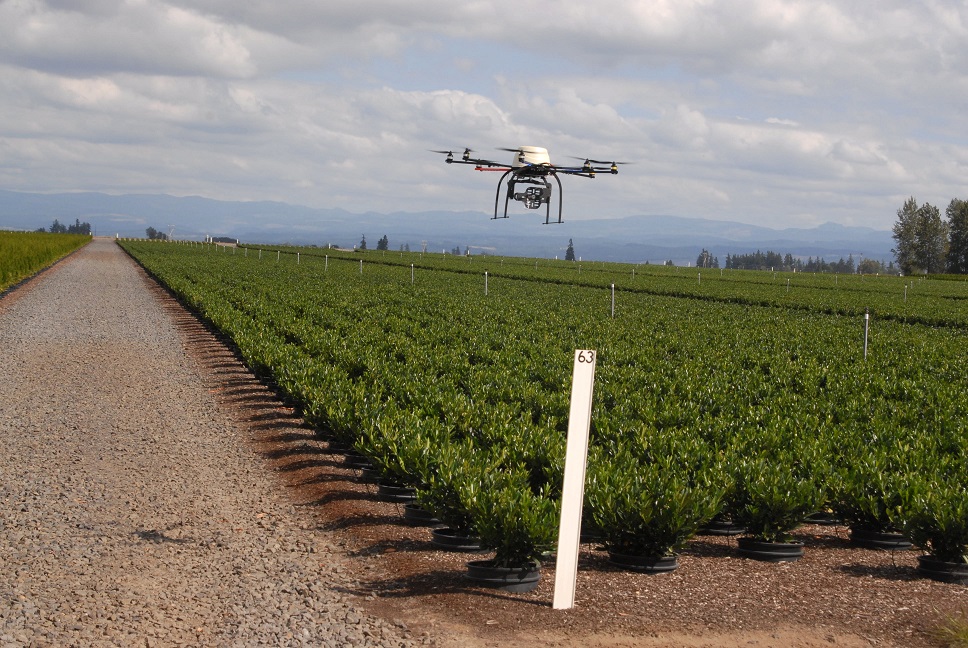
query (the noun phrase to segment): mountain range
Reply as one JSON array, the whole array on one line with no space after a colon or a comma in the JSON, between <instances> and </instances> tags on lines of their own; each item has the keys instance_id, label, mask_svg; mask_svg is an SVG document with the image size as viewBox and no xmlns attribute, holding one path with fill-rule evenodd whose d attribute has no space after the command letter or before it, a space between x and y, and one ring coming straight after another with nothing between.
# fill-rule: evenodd
<instances>
[{"instance_id":1,"label":"mountain range","mask_svg":"<svg viewBox=\"0 0 968 648\"><path fill-rule=\"evenodd\" d=\"M207 236L224 236L250 243L355 246L365 237L369 248L375 248L378 240L386 235L390 248L449 252L458 247L464 252L547 258L563 257L570 239L579 258L607 261L660 263L669 260L678 265L693 263L704 248L724 262L726 255L772 251L804 259L822 257L831 262L849 256L891 261L893 242L890 231L828 223L812 228L776 229L728 221L660 215L639 215L616 218L567 221L547 226L536 212L495 220L483 212L450 212L442 211L378 213L354 213L340 209L322 209L265 201L223 201L200 197L177 197L163 194L29 193L0 190L0 228L30 230L51 226L54 218L67 225L79 220L91 224L96 234L126 237L144 237L149 226L176 239L203 240Z\"/></svg>"}]
</instances>

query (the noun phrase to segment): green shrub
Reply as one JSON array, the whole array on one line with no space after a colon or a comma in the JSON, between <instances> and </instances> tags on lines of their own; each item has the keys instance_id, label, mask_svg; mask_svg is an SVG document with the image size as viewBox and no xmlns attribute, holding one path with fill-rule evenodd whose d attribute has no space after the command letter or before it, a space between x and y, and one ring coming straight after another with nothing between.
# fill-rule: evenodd
<instances>
[{"instance_id":1,"label":"green shrub","mask_svg":"<svg viewBox=\"0 0 968 648\"><path fill-rule=\"evenodd\" d=\"M953 469L947 474L941 465L935 473L911 473L901 480L899 491L901 502L892 514L893 521L914 543L927 551L938 560L954 563L968 563L968 489L966 485L968 471ZM944 463L963 460L957 457Z\"/></svg>"},{"instance_id":2,"label":"green shrub","mask_svg":"<svg viewBox=\"0 0 968 648\"><path fill-rule=\"evenodd\" d=\"M821 443L815 440L787 438L782 446L778 444L771 447L749 445L742 450L743 454L734 467L736 480L733 517L734 521L745 527L748 535L757 540L767 542L788 542L792 540L790 532L800 525L805 516L821 508L826 502L828 465Z\"/></svg>"},{"instance_id":3,"label":"green shrub","mask_svg":"<svg viewBox=\"0 0 968 648\"><path fill-rule=\"evenodd\" d=\"M698 438L676 435L675 442L666 442L664 451L644 460L627 447L606 458L600 451L593 451L588 473L586 496L595 527L602 533L609 550L622 554L640 556L665 556L678 551L695 532L718 512L729 482L726 472L715 460L715 456Z\"/></svg>"},{"instance_id":4,"label":"green shrub","mask_svg":"<svg viewBox=\"0 0 968 648\"><path fill-rule=\"evenodd\" d=\"M523 467L514 465L495 468L500 462L500 453L505 450L496 450L498 457L492 456L474 462L460 487L460 496L462 504L473 518L473 524L482 546L495 551L495 565L507 567L521 567L536 563L542 555L555 545L559 507L544 489L533 491L529 479L530 475Z\"/></svg>"},{"instance_id":5,"label":"green shrub","mask_svg":"<svg viewBox=\"0 0 968 648\"><path fill-rule=\"evenodd\" d=\"M897 481L902 471L906 470L904 452L892 452L883 447L865 444L859 436L852 448L846 449L839 458L842 465L832 474L831 484L833 507L838 517L852 527L884 532L894 529L890 514L900 503Z\"/></svg>"},{"instance_id":6,"label":"green shrub","mask_svg":"<svg viewBox=\"0 0 968 648\"><path fill-rule=\"evenodd\" d=\"M428 458L422 465L421 483L417 491L417 501L425 509L433 513L436 518L464 537L476 534L471 513L461 500L461 484L473 473L474 447L468 440L454 442L447 440L443 440L428 449Z\"/></svg>"}]
</instances>

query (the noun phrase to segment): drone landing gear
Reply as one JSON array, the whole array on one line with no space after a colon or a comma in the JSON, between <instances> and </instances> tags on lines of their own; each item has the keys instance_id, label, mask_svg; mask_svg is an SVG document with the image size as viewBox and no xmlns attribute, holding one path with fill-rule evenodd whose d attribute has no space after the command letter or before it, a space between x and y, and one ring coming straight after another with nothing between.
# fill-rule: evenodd
<instances>
[{"instance_id":1,"label":"drone landing gear","mask_svg":"<svg viewBox=\"0 0 968 648\"><path fill-rule=\"evenodd\" d=\"M507 210L509 201L513 199L522 203L526 209L538 210L543 203L546 208L546 219L545 224L550 224L550 205L552 193L552 185L547 181L546 176L524 176L515 174L516 169L512 169L505 172L499 180L496 194L494 215L492 219L508 218ZM550 173L555 179L559 187L558 214L558 223L562 223L562 187L561 182L556 173ZM503 216L498 216L498 211L501 187L507 179L507 188ZM528 185L523 192L515 192L516 184L524 184Z\"/></svg>"}]
</instances>

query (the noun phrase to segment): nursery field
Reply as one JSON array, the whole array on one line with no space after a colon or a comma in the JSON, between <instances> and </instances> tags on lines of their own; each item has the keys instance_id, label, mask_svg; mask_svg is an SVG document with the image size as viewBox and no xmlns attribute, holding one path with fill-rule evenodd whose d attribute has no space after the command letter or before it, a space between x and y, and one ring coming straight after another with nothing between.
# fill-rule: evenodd
<instances>
[{"instance_id":1,"label":"nursery field","mask_svg":"<svg viewBox=\"0 0 968 648\"><path fill-rule=\"evenodd\" d=\"M38 232L16 232L0 230L0 293L22 280L34 274L90 241L90 236L73 234L53 234Z\"/></svg>"},{"instance_id":2,"label":"nursery field","mask_svg":"<svg viewBox=\"0 0 968 648\"><path fill-rule=\"evenodd\" d=\"M287 397L319 435L360 452L387 484L415 490L417 501L455 531L495 551L490 567L533 567L555 546L574 349L595 349L598 355L584 519L586 533L601 540L614 561L637 571L675 570L677 553L695 534L715 528L745 528L739 549L752 559L796 560L804 548L791 534L808 515L820 513L849 524L859 543L899 546L911 540L925 553L917 574L951 583L966 583L968 407L968 283L903 277L814 275L388 252L344 252L306 248L236 248L127 240L123 245L144 267L236 346L248 365ZM784 558L763 556L777 548Z\"/></svg>"}]
</instances>

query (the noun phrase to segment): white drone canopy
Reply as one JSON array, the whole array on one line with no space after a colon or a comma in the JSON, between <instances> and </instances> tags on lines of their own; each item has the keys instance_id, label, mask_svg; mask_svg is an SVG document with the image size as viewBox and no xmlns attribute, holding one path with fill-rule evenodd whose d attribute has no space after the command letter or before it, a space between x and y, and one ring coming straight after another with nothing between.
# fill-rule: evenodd
<instances>
[{"instance_id":1,"label":"white drone canopy","mask_svg":"<svg viewBox=\"0 0 968 648\"><path fill-rule=\"evenodd\" d=\"M549 166L551 163L547 148L532 146L521 146L516 149L504 149L513 151L515 154L512 164L512 168L517 168L529 165L540 165Z\"/></svg>"}]
</instances>

